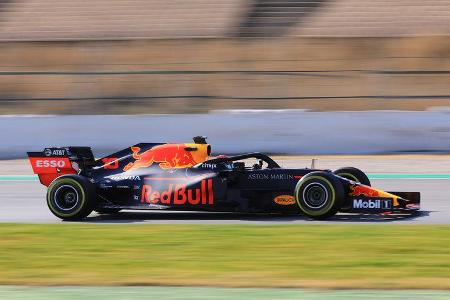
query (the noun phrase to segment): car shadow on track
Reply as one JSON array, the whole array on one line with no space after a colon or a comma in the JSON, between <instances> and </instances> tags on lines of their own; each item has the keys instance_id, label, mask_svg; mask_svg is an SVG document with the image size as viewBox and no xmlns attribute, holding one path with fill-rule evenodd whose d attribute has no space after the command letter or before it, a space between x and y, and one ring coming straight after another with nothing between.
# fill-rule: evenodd
<instances>
[{"instance_id":1,"label":"car shadow on track","mask_svg":"<svg viewBox=\"0 0 450 300\"><path fill-rule=\"evenodd\" d=\"M230 224L253 223L277 223L281 224L304 223L321 223L325 222L340 223L377 223L400 222L410 222L420 218L428 216L430 212L426 211L421 211L410 214L391 214L387 215L359 214L348 214L340 213L325 221L314 220L305 216L297 215L263 214L248 214L226 213L194 212L154 211L125 211L112 215L103 215L93 214L82 222L93 223L134 223L181 224Z\"/></svg>"}]
</instances>

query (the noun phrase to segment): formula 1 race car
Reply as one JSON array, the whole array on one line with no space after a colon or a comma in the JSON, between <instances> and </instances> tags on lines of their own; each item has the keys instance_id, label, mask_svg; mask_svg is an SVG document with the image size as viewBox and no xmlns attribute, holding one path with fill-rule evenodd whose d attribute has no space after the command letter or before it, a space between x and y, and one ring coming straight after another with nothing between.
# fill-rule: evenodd
<instances>
[{"instance_id":1,"label":"formula 1 race car","mask_svg":"<svg viewBox=\"0 0 450 300\"><path fill-rule=\"evenodd\" d=\"M282 168L270 157L261 153L251 153L233 156L220 156L210 159L211 147L204 137L194 137L194 143L180 144L172 144L140 143L95 161L92 151L89 147L75 147L47 148L40 152L27 152L34 172L38 174L41 184L48 186L47 199L48 207L54 215L64 220L81 220L94 211L104 214L118 213L122 209L143 210L159 210L163 209L226 212L261 213L282 213L303 214L315 219L326 219L341 211L346 212L365 213L410 212L420 209L420 192L386 192L372 187L368 177L359 169L348 167L334 171L305 168L293 169ZM247 165L252 160L257 163Z\"/></svg>"}]
</instances>

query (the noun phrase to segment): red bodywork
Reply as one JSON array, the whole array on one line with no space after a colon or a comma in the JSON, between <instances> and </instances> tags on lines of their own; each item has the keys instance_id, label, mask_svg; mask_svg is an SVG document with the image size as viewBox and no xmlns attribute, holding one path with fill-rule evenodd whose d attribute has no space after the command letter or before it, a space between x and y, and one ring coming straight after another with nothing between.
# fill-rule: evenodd
<instances>
[{"instance_id":1,"label":"red bodywork","mask_svg":"<svg viewBox=\"0 0 450 300\"><path fill-rule=\"evenodd\" d=\"M350 187L351 191L349 195L352 196L376 197L379 197L379 191L369 186L363 185L354 185Z\"/></svg>"},{"instance_id":2,"label":"red bodywork","mask_svg":"<svg viewBox=\"0 0 450 300\"><path fill-rule=\"evenodd\" d=\"M163 145L159 145L141 153L139 153L141 149L138 147L130 147L133 153L132 155L135 160L134 162L131 162L124 167L123 171L129 171L151 166L154 163L159 163L159 165L162 169L179 168L184 168L191 167L197 164L192 154L185 150L186 146L185 144L167 144Z\"/></svg>"},{"instance_id":3,"label":"red bodywork","mask_svg":"<svg viewBox=\"0 0 450 300\"><path fill-rule=\"evenodd\" d=\"M67 157L29 157L29 160L33 169L34 173L37 174L41 183L46 186L49 186L53 180L60 176L68 174L76 174L77 172L73 167L69 158Z\"/></svg>"}]
</instances>

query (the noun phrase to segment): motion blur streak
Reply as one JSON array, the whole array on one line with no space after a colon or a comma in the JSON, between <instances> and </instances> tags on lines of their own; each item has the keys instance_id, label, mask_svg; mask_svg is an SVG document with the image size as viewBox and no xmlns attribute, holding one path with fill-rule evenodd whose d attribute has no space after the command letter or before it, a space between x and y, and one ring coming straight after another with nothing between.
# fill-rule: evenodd
<instances>
[{"instance_id":1,"label":"motion blur streak","mask_svg":"<svg viewBox=\"0 0 450 300\"><path fill-rule=\"evenodd\" d=\"M156 299L179 300L181 294L183 299L188 300L196 300L200 297L206 299L230 299L239 295L239 299L244 300L259 300L276 299L280 300L297 299L311 300L330 299L347 299L351 300L364 299L372 300L385 299L408 300L440 300L450 298L450 293L443 291L359 291L341 291L286 289L270 289L266 288L262 289L228 289L220 288L190 287L105 287L98 288L84 287L40 287L36 288L28 287L18 287L4 286L0 288L0 296L5 299L15 299L20 296L24 298L37 300L86 299L108 299L113 300L125 298L131 300Z\"/></svg>"},{"instance_id":2,"label":"motion blur streak","mask_svg":"<svg viewBox=\"0 0 450 300\"><path fill-rule=\"evenodd\" d=\"M449 65L450 3L439 0L416 1L348 0L331 1L317 0L271 1L267 0L171 1L158 0L72 1L54 1L50 0L20 1L10 0L0 2L0 38L2 49L0 53L0 113L111 114L205 112L212 109L235 108L303 108L319 110L360 110L383 109L424 110L430 107L450 105Z\"/></svg>"}]
</instances>

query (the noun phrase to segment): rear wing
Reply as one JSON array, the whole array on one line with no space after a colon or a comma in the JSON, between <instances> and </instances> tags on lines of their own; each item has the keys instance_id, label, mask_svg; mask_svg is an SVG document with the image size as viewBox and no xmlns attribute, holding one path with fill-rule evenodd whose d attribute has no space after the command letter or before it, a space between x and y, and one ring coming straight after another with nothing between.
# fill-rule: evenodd
<instances>
[{"instance_id":1,"label":"rear wing","mask_svg":"<svg viewBox=\"0 0 450 300\"><path fill-rule=\"evenodd\" d=\"M29 159L31 165L34 173L38 175L41 183L47 187L53 180L60 176L68 174L77 174L79 170L91 167L95 164L95 160L92 151L90 147L72 147L50 148L46 148L41 152L27 152Z\"/></svg>"}]
</instances>

